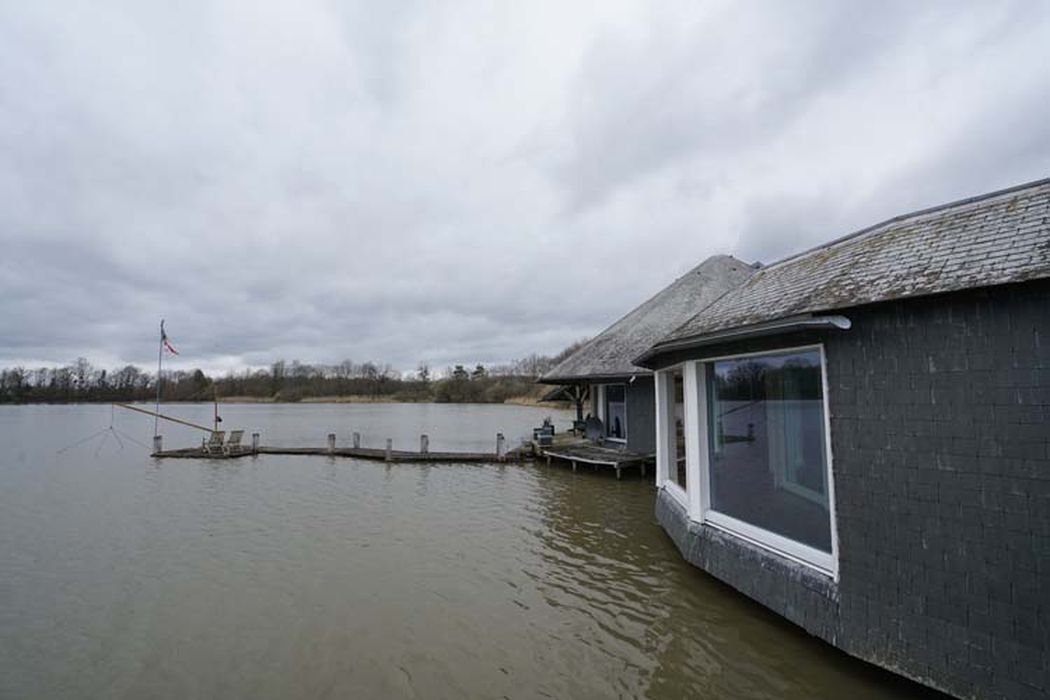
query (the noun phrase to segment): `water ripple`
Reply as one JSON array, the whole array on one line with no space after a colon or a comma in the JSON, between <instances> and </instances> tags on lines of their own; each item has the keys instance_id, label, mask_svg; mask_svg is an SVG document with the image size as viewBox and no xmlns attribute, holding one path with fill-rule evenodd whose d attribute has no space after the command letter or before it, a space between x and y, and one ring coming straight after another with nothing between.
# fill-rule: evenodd
<instances>
[{"instance_id":1,"label":"water ripple","mask_svg":"<svg viewBox=\"0 0 1050 700\"><path fill-rule=\"evenodd\" d=\"M511 465L413 465L271 456L232 462L152 462L131 452L95 455L48 453L19 441L0 469L0 648L0 697L85 697L544 697L899 697L915 694L818 643L686 564L652 518L654 491L643 479L616 480L606 473ZM32 415L67 421L61 430L72 435L89 433L81 412L0 412L0 438L31 432ZM305 422L289 431L289 440L312 429Z\"/></svg>"}]
</instances>

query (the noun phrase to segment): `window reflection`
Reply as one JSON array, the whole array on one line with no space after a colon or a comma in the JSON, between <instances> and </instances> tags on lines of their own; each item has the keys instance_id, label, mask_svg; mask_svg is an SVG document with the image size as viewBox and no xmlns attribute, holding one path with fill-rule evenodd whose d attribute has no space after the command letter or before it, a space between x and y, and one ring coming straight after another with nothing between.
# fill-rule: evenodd
<instances>
[{"instance_id":1,"label":"window reflection","mask_svg":"<svg viewBox=\"0 0 1050 700\"><path fill-rule=\"evenodd\" d=\"M670 433L668 442L669 448L669 478L684 490L687 490L686 456L685 441L684 410L684 387L682 370L673 370L670 375L669 389L670 393L670 405L668 429Z\"/></svg>"},{"instance_id":2,"label":"window reflection","mask_svg":"<svg viewBox=\"0 0 1050 700\"><path fill-rule=\"evenodd\" d=\"M716 361L706 365L708 401L711 509L826 552L831 553L831 529L828 497L821 359L818 349Z\"/></svg>"},{"instance_id":3,"label":"window reflection","mask_svg":"<svg viewBox=\"0 0 1050 700\"><path fill-rule=\"evenodd\" d=\"M605 400L606 434L608 438L621 439L626 439L626 418L625 385L609 385L605 387Z\"/></svg>"}]
</instances>

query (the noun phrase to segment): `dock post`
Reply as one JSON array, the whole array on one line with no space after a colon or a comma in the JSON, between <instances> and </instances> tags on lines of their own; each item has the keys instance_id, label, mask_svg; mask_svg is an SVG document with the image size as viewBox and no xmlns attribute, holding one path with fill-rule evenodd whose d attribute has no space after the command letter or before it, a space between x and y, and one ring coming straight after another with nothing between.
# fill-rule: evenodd
<instances>
[{"instance_id":1,"label":"dock post","mask_svg":"<svg viewBox=\"0 0 1050 700\"><path fill-rule=\"evenodd\" d=\"M260 438L260 433L256 432L253 432L251 438L252 454L258 454Z\"/></svg>"},{"instance_id":2,"label":"dock post","mask_svg":"<svg viewBox=\"0 0 1050 700\"><path fill-rule=\"evenodd\" d=\"M354 432L352 437L353 439L353 449L359 449L361 445L360 432Z\"/></svg>"},{"instance_id":3,"label":"dock post","mask_svg":"<svg viewBox=\"0 0 1050 700\"><path fill-rule=\"evenodd\" d=\"M505 458L505 438L502 432L497 433L496 440L496 456L499 461L503 461Z\"/></svg>"},{"instance_id":4,"label":"dock post","mask_svg":"<svg viewBox=\"0 0 1050 700\"><path fill-rule=\"evenodd\" d=\"M616 477L618 480L621 479L621 467L617 465L615 469L616 473Z\"/></svg>"},{"instance_id":5,"label":"dock post","mask_svg":"<svg viewBox=\"0 0 1050 700\"><path fill-rule=\"evenodd\" d=\"M427 434L421 434L420 439L420 453L424 455L429 454L429 438Z\"/></svg>"},{"instance_id":6,"label":"dock post","mask_svg":"<svg viewBox=\"0 0 1050 700\"><path fill-rule=\"evenodd\" d=\"M336 442L336 434L331 433L327 435L328 453L333 454L335 450Z\"/></svg>"},{"instance_id":7,"label":"dock post","mask_svg":"<svg viewBox=\"0 0 1050 700\"><path fill-rule=\"evenodd\" d=\"M154 454L159 454L162 450L162 435L155 435L153 438L153 450Z\"/></svg>"},{"instance_id":8,"label":"dock post","mask_svg":"<svg viewBox=\"0 0 1050 700\"><path fill-rule=\"evenodd\" d=\"M385 461L390 462L392 461L392 442L393 442L391 438L387 438L386 443L385 457Z\"/></svg>"},{"instance_id":9,"label":"dock post","mask_svg":"<svg viewBox=\"0 0 1050 700\"><path fill-rule=\"evenodd\" d=\"M571 463L573 473L574 471L574 474L577 470L577 463L574 459Z\"/></svg>"}]
</instances>

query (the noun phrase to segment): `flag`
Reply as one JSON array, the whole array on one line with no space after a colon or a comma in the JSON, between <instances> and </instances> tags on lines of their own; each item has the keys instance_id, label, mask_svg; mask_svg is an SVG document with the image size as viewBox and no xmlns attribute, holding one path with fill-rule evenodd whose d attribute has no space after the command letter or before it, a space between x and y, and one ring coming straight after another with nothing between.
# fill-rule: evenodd
<instances>
[{"instance_id":1,"label":"flag","mask_svg":"<svg viewBox=\"0 0 1050 700\"><path fill-rule=\"evenodd\" d=\"M168 338L164 329L164 324L162 320L161 327L161 340L163 347L173 355L179 355L178 351L173 347Z\"/></svg>"}]
</instances>

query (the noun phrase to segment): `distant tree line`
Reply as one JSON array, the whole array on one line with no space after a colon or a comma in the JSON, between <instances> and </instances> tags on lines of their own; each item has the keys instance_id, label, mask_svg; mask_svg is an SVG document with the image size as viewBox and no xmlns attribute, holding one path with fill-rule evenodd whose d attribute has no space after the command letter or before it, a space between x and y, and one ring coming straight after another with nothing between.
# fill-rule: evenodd
<instances>
[{"instance_id":1,"label":"distant tree line","mask_svg":"<svg viewBox=\"0 0 1050 700\"><path fill-rule=\"evenodd\" d=\"M455 403L466 402L502 403L510 399L537 395L536 379L579 347L582 342L570 346L553 357L534 354L509 364L489 367L461 365L450 367L438 378L424 362L413 372L403 376L390 365L372 362L356 363L348 360L332 365L277 361L268 368L229 373L221 377L210 377L199 369L163 371L161 390L164 401L208 401L215 397L294 402L312 398L362 397L371 400L422 402L430 401ZM67 366L31 369L16 367L0 370L0 403L126 402L151 400L157 395L156 375L131 365L114 370L96 368L84 357Z\"/></svg>"}]
</instances>

